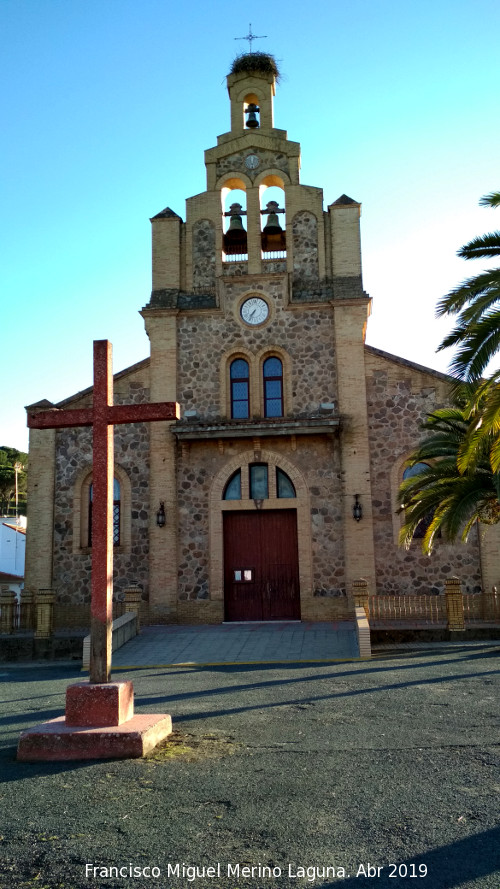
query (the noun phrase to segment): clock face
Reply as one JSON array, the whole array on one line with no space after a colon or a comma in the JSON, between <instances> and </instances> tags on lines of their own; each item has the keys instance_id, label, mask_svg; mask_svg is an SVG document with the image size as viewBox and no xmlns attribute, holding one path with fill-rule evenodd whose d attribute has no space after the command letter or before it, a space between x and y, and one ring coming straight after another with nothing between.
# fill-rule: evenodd
<instances>
[{"instance_id":1,"label":"clock face","mask_svg":"<svg viewBox=\"0 0 500 889\"><path fill-rule=\"evenodd\" d=\"M248 325L258 325L264 322L268 318L269 312L269 306L263 299L256 297L251 297L244 302L241 307L241 317Z\"/></svg>"},{"instance_id":2,"label":"clock face","mask_svg":"<svg viewBox=\"0 0 500 889\"><path fill-rule=\"evenodd\" d=\"M254 154L249 154L245 160L245 164L247 168L252 170L257 168L260 162L258 157Z\"/></svg>"}]
</instances>

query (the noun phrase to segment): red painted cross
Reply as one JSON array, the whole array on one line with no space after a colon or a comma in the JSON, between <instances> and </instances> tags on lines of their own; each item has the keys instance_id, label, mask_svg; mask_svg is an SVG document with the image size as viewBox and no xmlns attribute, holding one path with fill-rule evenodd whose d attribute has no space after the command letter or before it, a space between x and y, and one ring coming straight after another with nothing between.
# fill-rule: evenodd
<instances>
[{"instance_id":1,"label":"red painted cross","mask_svg":"<svg viewBox=\"0 0 500 889\"><path fill-rule=\"evenodd\" d=\"M113 493L114 469L113 426L118 424L167 420L174 420L179 417L179 405L174 402L164 402L136 405L113 405L112 346L107 340L94 341L94 379L92 408L65 410L54 409L28 414L28 427L42 429L87 426L93 427L93 483L92 540L91 625L90 683L110 682L111 668L113 567Z\"/></svg>"}]
</instances>

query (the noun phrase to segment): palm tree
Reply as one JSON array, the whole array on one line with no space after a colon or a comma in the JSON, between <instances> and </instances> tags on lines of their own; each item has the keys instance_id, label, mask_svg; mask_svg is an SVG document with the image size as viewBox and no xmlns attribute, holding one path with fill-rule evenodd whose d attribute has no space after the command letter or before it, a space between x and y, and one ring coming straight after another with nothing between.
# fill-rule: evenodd
<instances>
[{"instance_id":1,"label":"palm tree","mask_svg":"<svg viewBox=\"0 0 500 889\"><path fill-rule=\"evenodd\" d=\"M458 378L461 389L464 381L472 384L468 398L466 415L469 422L468 432L461 445L457 461L460 472L471 469L484 458L484 448L488 443L490 463L493 473L498 473L500 466L500 370L493 373L486 379L482 377L490 361L500 351L500 267L482 273L467 280L452 291L437 304L437 315L441 316L446 314L458 316L456 326L439 346L439 350L452 346L458 346L458 350L450 366L450 371ZM460 249L458 255L466 259L492 258L500 255L500 232L496 231L473 240ZM494 207L500 206L500 192L494 192L481 198L480 205Z\"/></svg>"},{"instance_id":2,"label":"palm tree","mask_svg":"<svg viewBox=\"0 0 500 889\"><path fill-rule=\"evenodd\" d=\"M419 471L402 483L398 497L400 511L404 511L405 518L400 534L400 543L408 548L419 525L425 520L427 527L422 543L422 550L430 555L439 530L450 542L460 538L465 542L475 523L493 524L500 521L500 370L485 379L481 379L492 357L500 351L500 268L484 272L463 282L438 303L437 315L457 315L456 326L440 345L439 350L453 346L459 347L449 367L457 382L453 392L453 406L435 412L428 417L423 428L428 433L406 463ZM465 260L500 256L500 232L497 231L471 240L457 254ZM500 192L493 192L480 201L482 206L500 207Z\"/></svg>"},{"instance_id":3,"label":"palm tree","mask_svg":"<svg viewBox=\"0 0 500 889\"><path fill-rule=\"evenodd\" d=\"M495 268L468 279L453 290L438 303L437 316L458 315L456 327L448 334L440 345L438 351L451 346L458 346L458 350L450 366L451 372L462 381L476 381L480 379L491 359L500 350L500 268ZM500 257L500 230L472 240L458 251L458 256L467 260L474 259ZM500 192L494 192L481 199L480 206L500 207Z\"/></svg>"},{"instance_id":4,"label":"palm tree","mask_svg":"<svg viewBox=\"0 0 500 889\"><path fill-rule=\"evenodd\" d=\"M454 406L436 411L428 417L423 427L428 433L406 463L408 467L418 467L419 471L401 484L398 496L399 510L405 516L399 539L400 545L409 548L418 526L425 521L427 528L421 544L423 551L429 555L432 551L436 537L441 532L450 541L455 541L459 536L464 543L476 521L492 525L500 520L500 475L492 471L488 455L491 441L484 437L471 467L459 469L458 459L470 430L468 400L471 392L466 390L455 393Z\"/></svg>"}]
</instances>

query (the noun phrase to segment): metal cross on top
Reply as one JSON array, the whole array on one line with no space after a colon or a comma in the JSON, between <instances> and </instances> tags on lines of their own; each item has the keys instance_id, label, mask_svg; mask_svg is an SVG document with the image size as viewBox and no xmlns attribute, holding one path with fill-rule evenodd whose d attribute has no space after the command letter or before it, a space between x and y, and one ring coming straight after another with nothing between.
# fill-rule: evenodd
<instances>
[{"instance_id":1,"label":"metal cross on top","mask_svg":"<svg viewBox=\"0 0 500 889\"><path fill-rule=\"evenodd\" d=\"M236 40L249 40L249 52L252 53L252 41L256 39L263 39L267 38L267 35L260 35L260 36L252 34L251 27L251 22L249 25L249 34L244 37L233 38Z\"/></svg>"},{"instance_id":2,"label":"metal cross on top","mask_svg":"<svg viewBox=\"0 0 500 889\"><path fill-rule=\"evenodd\" d=\"M94 379L92 408L62 410L54 409L28 414L28 427L41 429L92 426L93 432L92 576L91 581L91 638L90 683L106 683L110 681L112 644L113 541L113 499L114 465L113 426L117 424L171 420L179 418L179 405L174 402L163 402L135 405L113 405L112 346L108 340L94 341Z\"/></svg>"}]
</instances>

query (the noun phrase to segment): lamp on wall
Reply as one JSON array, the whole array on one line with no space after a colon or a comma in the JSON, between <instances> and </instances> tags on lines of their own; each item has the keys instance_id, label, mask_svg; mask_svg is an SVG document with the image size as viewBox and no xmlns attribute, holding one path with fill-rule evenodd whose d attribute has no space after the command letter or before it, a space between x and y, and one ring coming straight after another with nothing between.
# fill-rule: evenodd
<instances>
[{"instance_id":1,"label":"lamp on wall","mask_svg":"<svg viewBox=\"0 0 500 889\"><path fill-rule=\"evenodd\" d=\"M166 522L166 516L165 512L164 501L160 501L160 505L159 509L156 514L156 523L159 527L163 527Z\"/></svg>"},{"instance_id":2,"label":"lamp on wall","mask_svg":"<svg viewBox=\"0 0 500 889\"><path fill-rule=\"evenodd\" d=\"M353 507L353 517L356 522L359 522L362 518L363 513L362 510L362 506L359 500L359 494L354 494L355 501Z\"/></svg>"}]
</instances>

